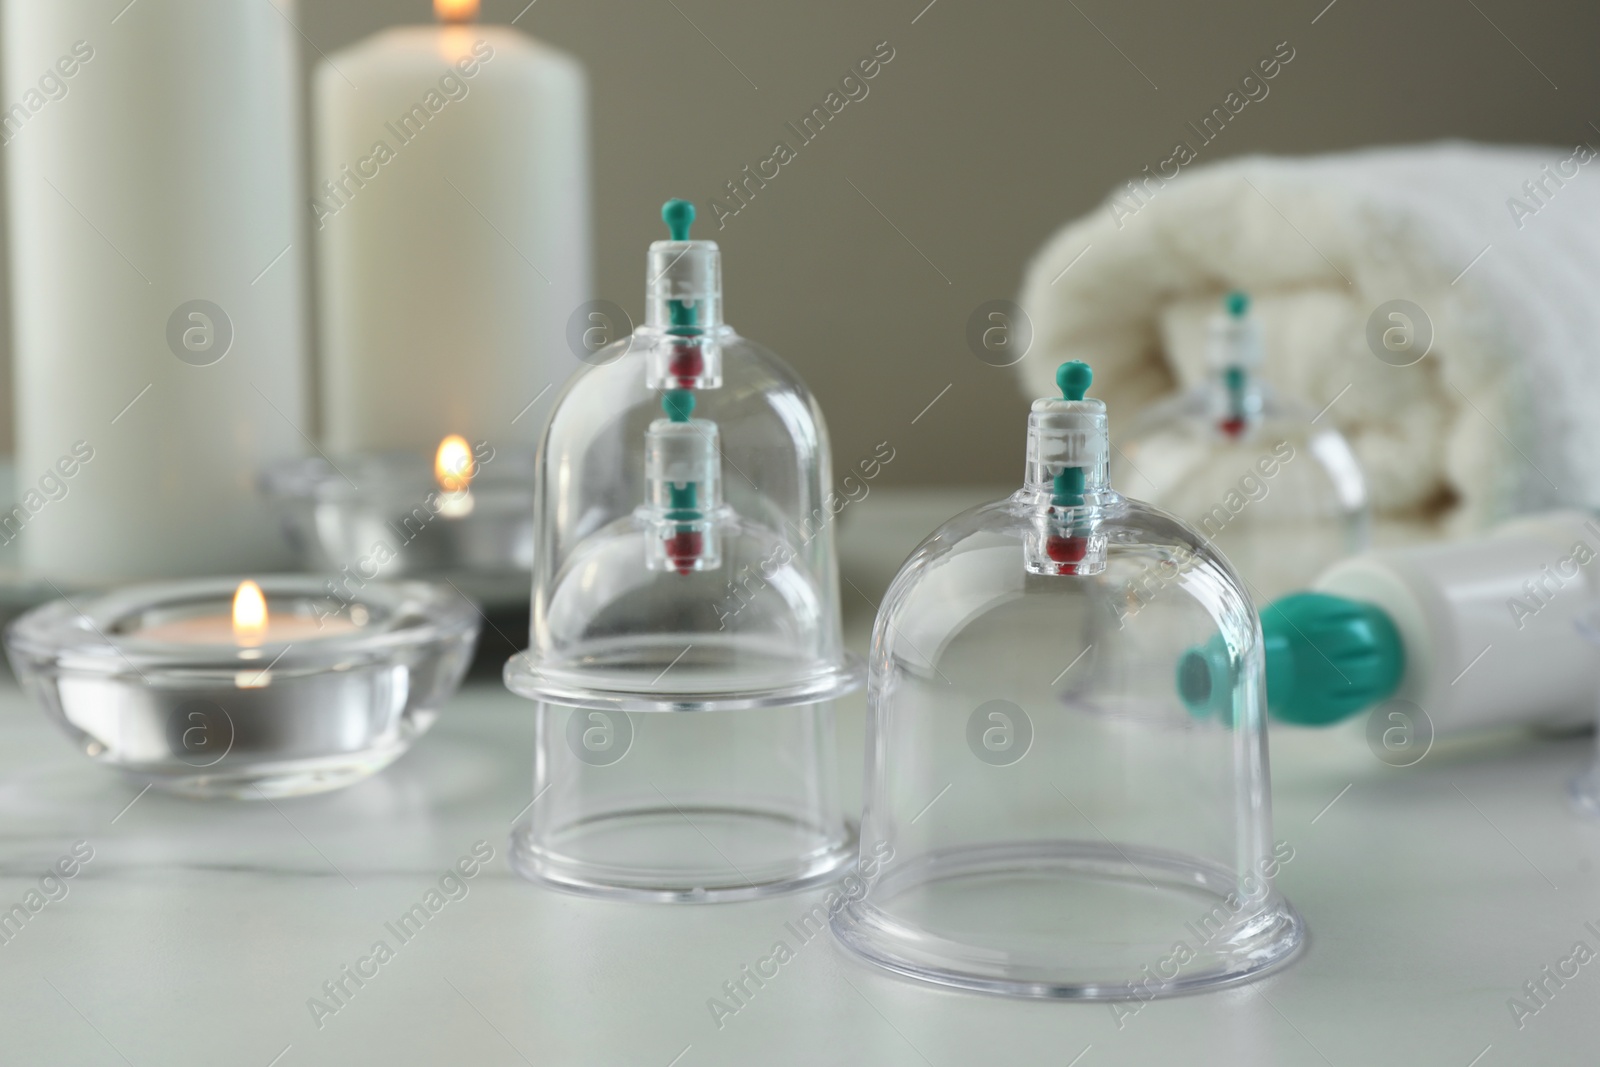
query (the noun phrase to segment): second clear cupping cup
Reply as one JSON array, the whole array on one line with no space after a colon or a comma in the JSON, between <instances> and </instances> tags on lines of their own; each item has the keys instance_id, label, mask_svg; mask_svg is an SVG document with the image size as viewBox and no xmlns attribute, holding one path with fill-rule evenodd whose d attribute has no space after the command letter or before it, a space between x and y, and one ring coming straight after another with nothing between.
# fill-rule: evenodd
<instances>
[{"instance_id":1,"label":"second clear cupping cup","mask_svg":"<svg viewBox=\"0 0 1600 1067\"><path fill-rule=\"evenodd\" d=\"M1084 396L1091 377L1085 364L1061 367L1062 398L1039 398L1029 414L1025 483L1011 496L958 515L923 542L903 566L880 607L873 640L861 857L864 892L832 913L832 926L845 947L880 967L929 982L1014 996L1138 1001L1243 981L1288 964L1304 944L1304 924L1273 883L1295 854L1292 842L1272 838L1260 627L1248 595L1227 561L1200 535L1177 518L1115 492L1105 473L1110 452L1105 406ZM1189 648L1214 638L1225 686L1198 715L1179 697L1214 682L1194 675Z\"/></svg>"}]
</instances>

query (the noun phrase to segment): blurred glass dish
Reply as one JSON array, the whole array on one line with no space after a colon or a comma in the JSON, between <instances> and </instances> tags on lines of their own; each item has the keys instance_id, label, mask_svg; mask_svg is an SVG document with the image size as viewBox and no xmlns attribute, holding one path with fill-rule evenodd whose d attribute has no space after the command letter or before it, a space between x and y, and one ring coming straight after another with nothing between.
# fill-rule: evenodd
<instances>
[{"instance_id":1,"label":"blurred glass dish","mask_svg":"<svg viewBox=\"0 0 1600 1067\"><path fill-rule=\"evenodd\" d=\"M261 489L277 506L288 539L307 570L335 575L336 584L355 578L417 578L445 581L486 607L501 608L526 605L533 557L533 457L494 449L484 443L469 447L462 437L446 437L432 459L416 453L392 452L333 459L312 456L268 467L261 477Z\"/></svg>"}]
</instances>

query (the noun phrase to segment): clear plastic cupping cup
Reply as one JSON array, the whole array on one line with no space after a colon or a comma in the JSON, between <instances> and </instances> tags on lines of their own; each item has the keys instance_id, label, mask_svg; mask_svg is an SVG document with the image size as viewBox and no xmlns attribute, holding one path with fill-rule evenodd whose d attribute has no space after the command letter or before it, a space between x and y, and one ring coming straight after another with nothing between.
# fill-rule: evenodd
<instances>
[{"instance_id":1,"label":"clear plastic cupping cup","mask_svg":"<svg viewBox=\"0 0 1600 1067\"><path fill-rule=\"evenodd\" d=\"M693 206L671 200L662 211L672 237L649 248L646 322L628 337L594 354L557 401L541 446L535 474L535 550L530 647L505 668L508 688L537 703L533 802L513 836L512 863L529 878L572 891L662 901L715 901L765 896L827 881L855 859L855 833L838 800L833 700L861 686L865 669L843 649L831 513L824 504L831 478L828 440L821 412L793 369L722 322L720 254L714 242L688 239Z\"/></svg>"},{"instance_id":2,"label":"clear plastic cupping cup","mask_svg":"<svg viewBox=\"0 0 1600 1067\"><path fill-rule=\"evenodd\" d=\"M1310 585L1328 566L1366 547L1370 527L1368 494L1362 468L1345 438L1326 417L1279 397L1261 374L1264 352L1261 329L1245 293L1232 292L1209 324L1206 349L1207 377L1199 386L1143 410L1119 437L1110 463L1117 483L1191 523L1232 561L1258 604Z\"/></svg>"},{"instance_id":3,"label":"clear plastic cupping cup","mask_svg":"<svg viewBox=\"0 0 1600 1067\"><path fill-rule=\"evenodd\" d=\"M1025 483L1010 497L963 513L935 532L909 558L886 595L876 621L870 664L866 802L860 832L864 893L835 912L832 927L845 946L879 967L930 982L1015 996L1139 1001L1253 978L1290 961L1303 943L1304 924L1273 884L1295 849L1272 835L1260 628L1250 600L1225 558L1184 522L1114 491L1108 483L1105 407L1083 396L1091 378L1086 364L1068 363L1059 372L1064 396L1035 401L1029 421ZM1176 674L1188 648L1218 636L1237 667L1222 712L1200 716L1185 710Z\"/></svg>"}]
</instances>

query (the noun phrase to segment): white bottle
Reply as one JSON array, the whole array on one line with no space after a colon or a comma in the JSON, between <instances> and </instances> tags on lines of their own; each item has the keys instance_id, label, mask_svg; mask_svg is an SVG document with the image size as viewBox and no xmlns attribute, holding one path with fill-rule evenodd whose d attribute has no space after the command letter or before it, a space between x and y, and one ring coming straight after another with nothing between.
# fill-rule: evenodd
<instances>
[{"instance_id":1,"label":"white bottle","mask_svg":"<svg viewBox=\"0 0 1600 1067\"><path fill-rule=\"evenodd\" d=\"M1427 716L1434 736L1521 724L1560 728L1593 723L1600 689L1600 653L1577 631L1577 619L1600 593L1600 519L1581 511L1559 511L1508 522L1483 538L1372 551L1333 565L1314 582L1314 591L1283 597L1262 612L1269 709L1276 720L1323 726L1393 701L1406 701ZM1179 677L1180 692L1195 714L1208 714L1219 671L1232 671L1223 651L1210 645L1190 651Z\"/></svg>"}]
</instances>

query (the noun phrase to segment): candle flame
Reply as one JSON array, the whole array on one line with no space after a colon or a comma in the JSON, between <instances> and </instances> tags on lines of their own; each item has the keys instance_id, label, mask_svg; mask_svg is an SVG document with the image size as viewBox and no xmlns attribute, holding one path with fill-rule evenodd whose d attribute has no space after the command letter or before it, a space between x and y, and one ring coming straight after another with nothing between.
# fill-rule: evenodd
<instances>
[{"instance_id":1,"label":"candle flame","mask_svg":"<svg viewBox=\"0 0 1600 1067\"><path fill-rule=\"evenodd\" d=\"M242 645L259 645L267 629L268 615L266 599L260 586L252 580L244 580L237 588L232 607L232 623L235 640Z\"/></svg>"},{"instance_id":2,"label":"candle flame","mask_svg":"<svg viewBox=\"0 0 1600 1067\"><path fill-rule=\"evenodd\" d=\"M467 490L475 474L475 464L471 448L465 438L456 434L450 434L441 441L436 454L435 473L439 485L447 493L461 493Z\"/></svg>"},{"instance_id":3,"label":"candle flame","mask_svg":"<svg viewBox=\"0 0 1600 1067\"><path fill-rule=\"evenodd\" d=\"M454 23L471 22L478 16L480 4L478 0L434 0L434 8L436 16L441 22Z\"/></svg>"}]
</instances>

